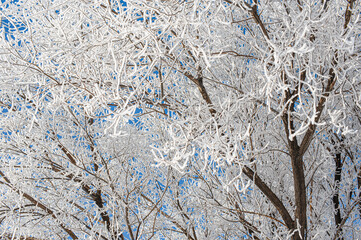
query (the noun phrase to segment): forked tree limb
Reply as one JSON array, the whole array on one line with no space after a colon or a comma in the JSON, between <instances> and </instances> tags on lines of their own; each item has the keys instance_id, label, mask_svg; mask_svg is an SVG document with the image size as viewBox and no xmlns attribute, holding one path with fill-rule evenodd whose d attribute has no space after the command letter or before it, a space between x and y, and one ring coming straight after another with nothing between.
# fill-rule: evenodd
<instances>
[{"instance_id":1,"label":"forked tree limb","mask_svg":"<svg viewBox=\"0 0 361 240\"><path fill-rule=\"evenodd\" d=\"M20 190L13 186L11 182L7 176L1 171L0 172L0 176L7 182L9 187L19 195L23 196L24 197L33 204L41 209L51 216L53 217L51 218L57 219L57 217L54 212L49 208L28 194ZM65 227L63 223L60 223L61 228L73 239L78 239L78 238L74 232L66 227Z\"/></svg>"}]
</instances>

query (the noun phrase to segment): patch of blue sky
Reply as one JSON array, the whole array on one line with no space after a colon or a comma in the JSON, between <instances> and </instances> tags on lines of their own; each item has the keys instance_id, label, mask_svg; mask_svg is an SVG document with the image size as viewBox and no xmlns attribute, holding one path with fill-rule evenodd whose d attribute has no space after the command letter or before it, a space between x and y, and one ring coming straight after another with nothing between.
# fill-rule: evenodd
<instances>
[{"instance_id":1,"label":"patch of blue sky","mask_svg":"<svg viewBox=\"0 0 361 240\"><path fill-rule=\"evenodd\" d=\"M27 31L27 28L24 22L19 21L12 16L10 15L8 16L1 16L1 24L0 29L2 28L4 32L5 40L8 41L11 39L12 40L17 40L16 38L16 34L14 33L23 33ZM22 42L22 40L18 40L17 44L20 46Z\"/></svg>"},{"instance_id":2,"label":"patch of blue sky","mask_svg":"<svg viewBox=\"0 0 361 240\"><path fill-rule=\"evenodd\" d=\"M238 29L239 27L240 29L244 35L246 34L247 30L247 28L242 26L243 25L238 25ZM241 48L242 46L243 45L244 48L244 44L242 44L240 44Z\"/></svg>"},{"instance_id":3,"label":"patch of blue sky","mask_svg":"<svg viewBox=\"0 0 361 240\"><path fill-rule=\"evenodd\" d=\"M136 117L132 117L134 118L128 120L128 123L132 125L141 126L140 118L138 116L142 114L143 113L143 109L141 108L139 108L137 107L134 112L134 116Z\"/></svg>"},{"instance_id":4,"label":"patch of blue sky","mask_svg":"<svg viewBox=\"0 0 361 240\"><path fill-rule=\"evenodd\" d=\"M117 13L119 13L122 9L122 11L126 11L127 9L127 2L123 0L118 0L120 1L111 1L112 10Z\"/></svg>"},{"instance_id":5,"label":"patch of blue sky","mask_svg":"<svg viewBox=\"0 0 361 240\"><path fill-rule=\"evenodd\" d=\"M157 178L155 181L157 187L162 191L164 191L166 187L166 185L162 184Z\"/></svg>"},{"instance_id":6,"label":"patch of blue sky","mask_svg":"<svg viewBox=\"0 0 361 240\"><path fill-rule=\"evenodd\" d=\"M141 22L148 23L153 23L155 22L157 18L156 19L156 14L149 10L145 10L147 11L140 13L136 13L135 16L138 17L136 20Z\"/></svg>"}]
</instances>

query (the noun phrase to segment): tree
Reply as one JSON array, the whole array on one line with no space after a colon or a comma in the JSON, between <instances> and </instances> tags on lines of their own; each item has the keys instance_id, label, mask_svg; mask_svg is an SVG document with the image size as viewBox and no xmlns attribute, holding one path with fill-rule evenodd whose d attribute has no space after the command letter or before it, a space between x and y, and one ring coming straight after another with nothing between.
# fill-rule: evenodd
<instances>
[{"instance_id":1,"label":"tree","mask_svg":"<svg viewBox=\"0 0 361 240\"><path fill-rule=\"evenodd\" d=\"M2 2L2 31L0 60L1 82L0 230L2 238L33 239L254 239L353 239L360 235L361 191L360 133L361 5L357 0L340 1L306 0L268 1L202 0L179 1L173 0L85 1L30 1Z\"/></svg>"}]
</instances>

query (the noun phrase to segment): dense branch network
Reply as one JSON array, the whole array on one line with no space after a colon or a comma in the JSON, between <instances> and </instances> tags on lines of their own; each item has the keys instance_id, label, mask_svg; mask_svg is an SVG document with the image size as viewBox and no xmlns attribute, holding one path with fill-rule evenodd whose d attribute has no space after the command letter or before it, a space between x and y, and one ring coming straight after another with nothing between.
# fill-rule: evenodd
<instances>
[{"instance_id":1,"label":"dense branch network","mask_svg":"<svg viewBox=\"0 0 361 240\"><path fill-rule=\"evenodd\" d=\"M0 236L6 239L164 239L336 239L348 239L360 235L361 191L360 139L361 113L360 96L361 44L360 3L356 0L330 2L322 0L252 1L213 0L187 1L168 0L90 1L30 1L6 2L1 5L0 76Z\"/></svg>"}]
</instances>

